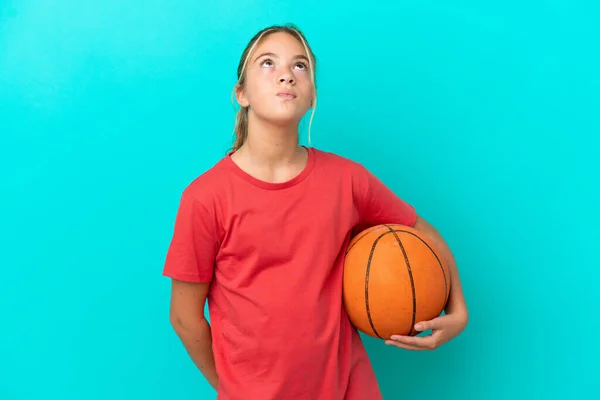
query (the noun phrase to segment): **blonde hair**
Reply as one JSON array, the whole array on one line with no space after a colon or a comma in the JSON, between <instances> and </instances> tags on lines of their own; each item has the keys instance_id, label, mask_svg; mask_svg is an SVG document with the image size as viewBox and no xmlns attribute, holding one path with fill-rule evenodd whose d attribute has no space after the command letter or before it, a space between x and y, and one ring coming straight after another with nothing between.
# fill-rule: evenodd
<instances>
[{"instance_id":1,"label":"blonde hair","mask_svg":"<svg viewBox=\"0 0 600 400\"><path fill-rule=\"evenodd\" d=\"M279 32L284 32L293 36L301 42L305 50L309 60L309 68L313 85L313 92L312 111L309 123L308 132L308 139L310 144L310 131L315 110L317 98L316 93L316 70L316 58L303 33L294 24L287 24L285 25L276 25L265 28L257 33L250 41L243 52L238 66L237 75L238 79L232 94L232 100L235 110L235 93L237 86L242 87L245 82L248 62L261 40L271 34ZM235 140L232 149L234 151L239 149L248 137L248 109L244 107L240 107L236 115L234 129Z\"/></svg>"}]
</instances>

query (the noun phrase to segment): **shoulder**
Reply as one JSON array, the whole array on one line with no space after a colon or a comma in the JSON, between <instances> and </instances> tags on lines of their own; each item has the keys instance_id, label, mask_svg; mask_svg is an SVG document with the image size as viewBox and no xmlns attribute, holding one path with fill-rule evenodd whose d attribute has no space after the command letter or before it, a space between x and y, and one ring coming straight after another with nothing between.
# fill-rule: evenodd
<instances>
[{"instance_id":1,"label":"shoulder","mask_svg":"<svg viewBox=\"0 0 600 400\"><path fill-rule=\"evenodd\" d=\"M219 189L227 179L230 173L230 171L224 166L224 159L220 159L209 168L197 176L185 186L182 192L182 200L194 202L209 208L215 203L219 195Z\"/></svg>"},{"instance_id":2,"label":"shoulder","mask_svg":"<svg viewBox=\"0 0 600 400\"><path fill-rule=\"evenodd\" d=\"M317 162L321 167L328 168L334 168L341 173L345 172L353 176L358 176L365 173L366 171L365 167L360 162L353 160L348 157L328 151L315 148L312 149L315 153Z\"/></svg>"},{"instance_id":3,"label":"shoulder","mask_svg":"<svg viewBox=\"0 0 600 400\"><path fill-rule=\"evenodd\" d=\"M336 176L345 182L350 184L353 191L361 197L363 197L373 188L383 184L375 174L362 163L344 156L331 152L315 149L316 157L320 164L323 170L325 170L329 176Z\"/></svg>"},{"instance_id":4,"label":"shoulder","mask_svg":"<svg viewBox=\"0 0 600 400\"><path fill-rule=\"evenodd\" d=\"M354 191L358 190L361 192L365 190L371 178L371 174L367 168L360 162L333 152L315 149L317 167L325 172L327 176L335 176L347 183L351 184Z\"/></svg>"}]
</instances>

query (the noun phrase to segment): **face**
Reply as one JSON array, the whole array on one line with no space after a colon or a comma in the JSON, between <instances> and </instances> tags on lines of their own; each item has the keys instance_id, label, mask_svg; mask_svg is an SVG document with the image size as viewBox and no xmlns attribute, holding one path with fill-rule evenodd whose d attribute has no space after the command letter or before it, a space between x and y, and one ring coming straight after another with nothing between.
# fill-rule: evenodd
<instances>
[{"instance_id":1,"label":"face","mask_svg":"<svg viewBox=\"0 0 600 400\"><path fill-rule=\"evenodd\" d=\"M241 106L249 108L249 112L260 118L276 124L286 124L297 123L310 108L313 97L313 87L307 54L301 42L292 35L282 32L273 33L262 39L247 62L246 78L244 87L236 89L237 99Z\"/></svg>"}]
</instances>

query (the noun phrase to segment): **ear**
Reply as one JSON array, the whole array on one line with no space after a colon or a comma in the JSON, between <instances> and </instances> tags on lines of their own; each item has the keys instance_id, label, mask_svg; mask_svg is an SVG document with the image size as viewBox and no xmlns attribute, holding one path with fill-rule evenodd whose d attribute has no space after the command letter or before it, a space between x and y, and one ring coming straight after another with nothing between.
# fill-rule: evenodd
<instances>
[{"instance_id":1,"label":"ear","mask_svg":"<svg viewBox=\"0 0 600 400\"><path fill-rule=\"evenodd\" d=\"M249 105L248 99L247 99L244 87L241 85L237 84L235 88L236 95L236 99L237 101L242 107L247 108Z\"/></svg>"}]
</instances>

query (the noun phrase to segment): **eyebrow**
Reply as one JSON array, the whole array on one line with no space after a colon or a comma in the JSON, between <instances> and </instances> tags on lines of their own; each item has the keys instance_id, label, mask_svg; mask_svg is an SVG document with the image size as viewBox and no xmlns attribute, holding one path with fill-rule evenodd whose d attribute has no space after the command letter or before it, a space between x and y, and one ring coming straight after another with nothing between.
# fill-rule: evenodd
<instances>
[{"instance_id":1,"label":"eyebrow","mask_svg":"<svg viewBox=\"0 0 600 400\"><path fill-rule=\"evenodd\" d=\"M279 57L275 54L270 52L266 52L261 54L255 58L255 62L262 57L267 56L277 58ZM303 59L307 61L307 62L309 61L307 57L303 55L297 55L293 58L294 60L299 59Z\"/></svg>"}]
</instances>

